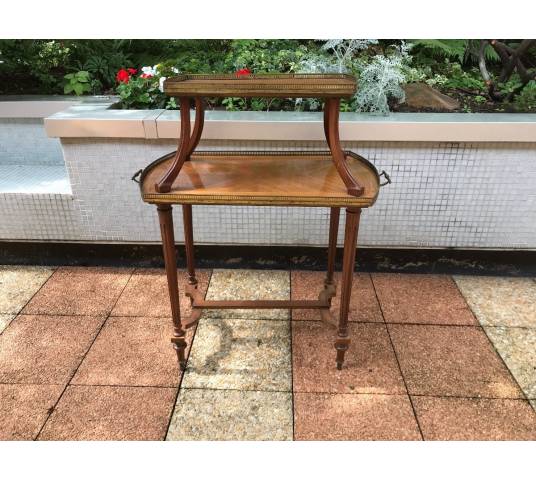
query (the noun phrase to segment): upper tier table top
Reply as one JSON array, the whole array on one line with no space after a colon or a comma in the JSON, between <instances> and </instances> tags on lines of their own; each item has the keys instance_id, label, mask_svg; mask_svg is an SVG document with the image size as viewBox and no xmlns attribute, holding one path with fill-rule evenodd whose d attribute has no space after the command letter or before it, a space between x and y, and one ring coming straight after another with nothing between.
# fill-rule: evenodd
<instances>
[{"instance_id":1,"label":"upper tier table top","mask_svg":"<svg viewBox=\"0 0 536 480\"><path fill-rule=\"evenodd\" d=\"M352 96L357 90L355 76L343 74L257 74L239 75L235 74L219 75L186 74L168 78L164 83L164 92L170 96L203 97L258 97L281 98L325 98L332 97L343 98Z\"/></svg>"},{"instance_id":2,"label":"upper tier table top","mask_svg":"<svg viewBox=\"0 0 536 480\"><path fill-rule=\"evenodd\" d=\"M170 192L158 193L155 189L155 185L172 163L175 151L155 161L144 170L140 179L140 186L143 200L148 203L207 204L232 205L291 206L356 207L363 208L371 206L376 200L379 189L379 178L376 168L365 159L350 151L345 151L346 161L350 171L364 187L364 193L361 197L350 196L332 160L330 152L293 151L289 152L246 152L196 151L191 156L191 161L185 162L178 176L174 181Z\"/></svg>"}]
</instances>

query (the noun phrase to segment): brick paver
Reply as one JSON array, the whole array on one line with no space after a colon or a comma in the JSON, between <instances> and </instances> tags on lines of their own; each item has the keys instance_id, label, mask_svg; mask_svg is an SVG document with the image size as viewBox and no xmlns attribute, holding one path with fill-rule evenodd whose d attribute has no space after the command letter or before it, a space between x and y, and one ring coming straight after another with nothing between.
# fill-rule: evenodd
<instances>
[{"instance_id":1,"label":"brick paver","mask_svg":"<svg viewBox=\"0 0 536 480\"><path fill-rule=\"evenodd\" d=\"M181 376L169 340L172 332L164 270L148 269L61 267L56 270L37 267L0 267L0 439L31 439L262 440L536 440L534 353L536 333L534 302L536 284L533 280L496 277L455 277L437 275L357 274L350 315L351 344L343 371L335 370L334 328L320 322L316 311L294 311L291 322L288 311L213 311L203 316L198 330L189 332L190 356L187 371ZM204 270L199 273L200 289L211 298L315 298L323 284L324 273L299 271ZM185 271L179 271L179 289L185 286ZM185 317L189 312L188 299L180 300Z\"/></svg>"}]
</instances>

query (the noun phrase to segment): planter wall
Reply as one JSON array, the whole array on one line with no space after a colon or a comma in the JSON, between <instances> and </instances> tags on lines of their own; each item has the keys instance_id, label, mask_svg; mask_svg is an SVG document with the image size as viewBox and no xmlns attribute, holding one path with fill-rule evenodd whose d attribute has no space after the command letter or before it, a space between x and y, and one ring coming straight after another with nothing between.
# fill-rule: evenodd
<instances>
[{"instance_id":1,"label":"planter wall","mask_svg":"<svg viewBox=\"0 0 536 480\"><path fill-rule=\"evenodd\" d=\"M342 115L341 135L346 148L354 149L391 175L393 184L383 189L375 206L364 212L359 240L360 246L515 249L535 249L536 243L536 115L441 115L435 116L415 114L378 117ZM0 239L21 240L154 243L160 240L155 208L142 203L136 184L130 181L132 174L159 156L174 150L178 131L177 112L108 110L105 105L97 107L75 107L47 118L45 124L49 135L60 137L72 195L30 194L23 197L0 195ZM194 235L198 243L295 244L319 246L327 243L328 209L249 207L208 207L194 207ZM323 148L321 117L314 114L208 112L203 148L265 148L277 142L290 149ZM179 242L182 237L181 216L177 208L176 233Z\"/></svg>"}]
</instances>

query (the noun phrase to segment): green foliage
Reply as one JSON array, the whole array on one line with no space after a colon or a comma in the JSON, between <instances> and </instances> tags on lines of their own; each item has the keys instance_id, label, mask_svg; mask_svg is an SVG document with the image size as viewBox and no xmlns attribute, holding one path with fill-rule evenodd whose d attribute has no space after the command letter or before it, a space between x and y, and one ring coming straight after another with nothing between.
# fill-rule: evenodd
<instances>
[{"instance_id":1,"label":"green foliage","mask_svg":"<svg viewBox=\"0 0 536 480\"><path fill-rule=\"evenodd\" d=\"M404 41L379 40L189 40L0 40L0 94L119 94L121 108L176 108L175 100L164 97L159 87L159 78L175 75L176 69L185 73L231 73L246 67L254 73L275 72L349 72L359 77L359 95L341 103L341 111L386 111L387 107L403 97L402 84L406 82L423 82L459 99L465 109L502 109L534 112L534 81L522 89L519 78L514 74L508 82L498 85L497 91L509 100L490 102L485 84L477 67L481 40L414 40L411 55L400 56L400 48ZM231 110L284 110L317 111L323 107L318 99L296 99L232 98L228 99L208 99L208 108L225 108ZM495 51L488 45L484 52L491 78L498 79L501 66ZM117 71L123 68L136 68L139 72L126 84L116 82ZM145 65L158 65L158 75L151 79L139 79L140 67ZM515 40L504 40L510 45L515 45ZM534 57L536 52L534 48L529 54ZM527 66L533 69L534 61Z\"/></svg>"},{"instance_id":2,"label":"green foliage","mask_svg":"<svg viewBox=\"0 0 536 480\"><path fill-rule=\"evenodd\" d=\"M169 101L168 97L163 94L159 87L159 82L158 77L148 78L137 77L131 77L128 83L120 83L115 91L120 96L120 105L122 109L140 109L157 108L176 107L175 103L168 105Z\"/></svg>"},{"instance_id":3,"label":"green foliage","mask_svg":"<svg viewBox=\"0 0 536 480\"><path fill-rule=\"evenodd\" d=\"M90 81L89 72L85 71L79 71L75 73L66 74L64 77L65 84L64 85L64 94L74 94L78 96L91 91L91 86Z\"/></svg>"},{"instance_id":4,"label":"green foliage","mask_svg":"<svg viewBox=\"0 0 536 480\"><path fill-rule=\"evenodd\" d=\"M468 45L468 40L462 40L446 39L442 40L434 39L419 39L410 41L415 50L415 54L417 55L419 51L423 52L433 57L441 59L457 59L460 63L463 62Z\"/></svg>"},{"instance_id":5,"label":"green foliage","mask_svg":"<svg viewBox=\"0 0 536 480\"><path fill-rule=\"evenodd\" d=\"M514 106L519 110L532 112L536 113L536 81L532 80L525 86L521 92L516 98L514 102Z\"/></svg>"},{"instance_id":6,"label":"green foliage","mask_svg":"<svg viewBox=\"0 0 536 480\"><path fill-rule=\"evenodd\" d=\"M222 104L225 106L228 111L234 111L241 110L245 109L246 104L246 100L245 98L237 97L229 97L222 100Z\"/></svg>"},{"instance_id":7,"label":"green foliage","mask_svg":"<svg viewBox=\"0 0 536 480\"><path fill-rule=\"evenodd\" d=\"M486 85L477 68L463 69L461 65L457 63L448 63L445 69L447 79L443 84L445 88L459 89L480 92L485 92L486 88Z\"/></svg>"}]
</instances>

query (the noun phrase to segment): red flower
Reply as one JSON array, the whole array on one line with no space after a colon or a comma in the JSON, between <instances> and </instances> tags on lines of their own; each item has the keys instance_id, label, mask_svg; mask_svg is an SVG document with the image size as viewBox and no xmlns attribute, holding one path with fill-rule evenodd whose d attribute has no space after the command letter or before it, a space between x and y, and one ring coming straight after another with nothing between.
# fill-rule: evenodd
<instances>
[{"instance_id":1,"label":"red flower","mask_svg":"<svg viewBox=\"0 0 536 480\"><path fill-rule=\"evenodd\" d=\"M128 83L130 78L129 72L128 71L124 69L121 69L117 72L116 77L116 81L119 83Z\"/></svg>"},{"instance_id":2,"label":"red flower","mask_svg":"<svg viewBox=\"0 0 536 480\"><path fill-rule=\"evenodd\" d=\"M153 76L153 75L148 73L144 73L140 75L140 78L146 79L148 78L152 78Z\"/></svg>"},{"instance_id":3,"label":"red flower","mask_svg":"<svg viewBox=\"0 0 536 480\"><path fill-rule=\"evenodd\" d=\"M246 76L251 74L252 73L248 68L245 68L238 70L235 72L237 76Z\"/></svg>"},{"instance_id":4,"label":"red flower","mask_svg":"<svg viewBox=\"0 0 536 480\"><path fill-rule=\"evenodd\" d=\"M135 75L137 72L137 70L133 68L128 68L127 70L130 75Z\"/></svg>"}]
</instances>

